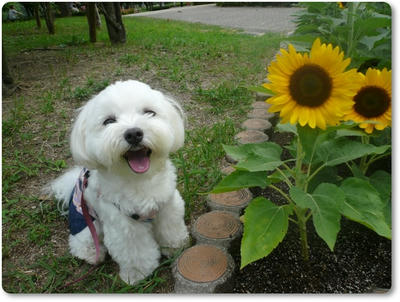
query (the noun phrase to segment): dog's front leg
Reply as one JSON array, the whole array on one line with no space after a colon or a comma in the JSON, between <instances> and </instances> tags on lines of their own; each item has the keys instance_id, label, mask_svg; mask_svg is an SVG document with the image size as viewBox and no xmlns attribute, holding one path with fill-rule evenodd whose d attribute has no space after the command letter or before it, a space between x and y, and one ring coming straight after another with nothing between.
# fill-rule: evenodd
<instances>
[{"instance_id":1,"label":"dog's front leg","mask_svg":"<svg viewBox=\"0 0 400 302\"><path fill-rule=\"evenodd\" d=\"M154 222L154 230L156 239L160 246L163 254L167 256L171 256L178 249L185 246L189 243L189 237L187 228L184 222L184 202L177 190L176 189L173 197L161 208Z\"/></svg>"},{"instance_id":2,"label":"dog's front leg","mask_svg":"<svg viewBox=\"0 0 400 302\"><path fill-rule=\"evenodd\" d=\"M120 270L120 276L122 280L131 285L143 279L152 273L159 264L160 252L157 242L153 239L152 232L152 224L145 222L137 222L127 216L121 214L110 219L106 219L103 227L104 233L104 243L113 259L119 264Z\"/></svg>"}]
</instances>

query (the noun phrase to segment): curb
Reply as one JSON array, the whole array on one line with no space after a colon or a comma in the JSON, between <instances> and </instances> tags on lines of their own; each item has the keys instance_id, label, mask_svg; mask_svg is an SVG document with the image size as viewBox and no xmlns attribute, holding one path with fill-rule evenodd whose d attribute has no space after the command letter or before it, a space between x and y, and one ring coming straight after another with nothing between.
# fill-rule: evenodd
<instances>
[{"instance_id":1,"label":"curb","mask_svg":"<svg viewBox=\"0 0 400 302\"><path fill-rule=\"evenodd\" d=\"M217 194L208 194L207 201L209 211L197 218L192 227L191 233L197 244L185 250L174 263L172 269L175 280L174 293L213 293L222 292L226 293L230 291L232 284L231 280L235 269L235 263L228 250L240 248L240 241L244 230L239 218L254 196L248 188L235 191ZM246 129L235 135L235 140L240 144L254 143L268 141L270 137L265 133L273 127L269 119L273 119L275 115L267 111L270 105L264 102L270 96L257 92L256 100L252 105L252 110L246 115L249 119L243 122L241 128ZM220 172L226 176L236 170L231 166L225 166ZM233 164L237 161L225 155L226 161Z\"/></svg>"}]
</instances>

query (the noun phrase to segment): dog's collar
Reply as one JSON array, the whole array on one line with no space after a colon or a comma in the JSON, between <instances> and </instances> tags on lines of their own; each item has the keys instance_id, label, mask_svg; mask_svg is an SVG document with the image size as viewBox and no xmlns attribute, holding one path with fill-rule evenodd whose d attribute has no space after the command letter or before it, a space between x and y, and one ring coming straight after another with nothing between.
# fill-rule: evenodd
<instances>
[{"instance_id":1,"label":"dog's collar","mask_svg":"<svg viewBox=\"0 0 400 302\"><path fill-rule=\"evenodd\" d=\"M113 204L116 208L127 216L137 221L142 222L152 222L155 218L157 216L158 212L157 210L153 210L147 215L139 215L135 213L130 215L125 213L124 212L121 208L119 204L113 203Z\"/></svg>"},{"instance_id":2,"label":"dog's collar","mask_svg":"<svg viewBox=\"0 0 400 302\"><path fill-rule=\"evenodd\" d=\"M158 212L157 210L152 210L149 214L145 215L139 215L135 213L131 214L127 214L121 209L120 205L113 202L112 204L121 212L125 215L137 221L142 222L152 222L155 218L157 216ZM78 201L82 200L83 193L86 187L87 187L88 179L90 175L90 171L88 169L84 168L83 168L80 175L79 180L79 188L77 191L79 194L79 198L77 198ZM98 217L97 216L93 209L90 208L89 211L90 214L94 219ZM97 193L98 198L101 195L99 190ZM80 208L80 203L79 205L79 210ZM78 208L77 204L76 207ZM82 214L81 210L80 213Z\"/></svg>"}]
</instances>

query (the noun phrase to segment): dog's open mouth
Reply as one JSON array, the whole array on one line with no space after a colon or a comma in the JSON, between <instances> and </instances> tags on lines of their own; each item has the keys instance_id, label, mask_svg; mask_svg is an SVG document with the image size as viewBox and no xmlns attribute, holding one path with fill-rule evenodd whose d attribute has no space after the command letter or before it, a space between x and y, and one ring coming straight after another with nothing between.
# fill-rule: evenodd
<instances>
[{"instance_id":1,"label":"dog's open mouth","mask_svg":"<svg viewBox=\"0 0 400 302\"><path fill-rule=\"evenodd\" d=\"M132 170L136 173L145 173L150 167L150 157L152 150L146 147L136 150L131 150L127 151L124 155L124 158L127 160L128 164Z\"/></svg>"}]
</instances>

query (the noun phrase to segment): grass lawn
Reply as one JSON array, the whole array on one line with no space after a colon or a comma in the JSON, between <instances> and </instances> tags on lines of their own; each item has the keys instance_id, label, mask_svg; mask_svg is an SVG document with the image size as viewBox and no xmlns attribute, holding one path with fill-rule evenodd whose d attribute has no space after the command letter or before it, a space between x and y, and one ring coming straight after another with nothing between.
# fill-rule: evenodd
<instances>
[{"instance_id":1,"label":"grass lawn","mask_svg":"<svg viewBox=\"0 0 400 302\"><path fill-rule=\"evenodd\" d=\"M137 79L168 93L181 103L187 115L186 145L172 157L178 171L178 187L186 203L186 220L188 225L205 210L205 196L200 193L208 192L219 179L224 153L220 144L230 144L254 98L244 87L261 83L266 74L265 68L278 48L281 36L273 34L256 37L217 27L145 18L124 18L128 42L121 46L110 46L104 20L96 44L89 44L86 17L56 18L56 35L48 35L42 19L42 29L36 29L34 21L3 23L3 45L16 85L12 90L3 86L2 113L2 255L3 289L11 293L99 292L145 292L168 293L174 289L169 266L174 259L162 259L163 263L151 276L136 286L128 286L119 279L117 266L110 258L81 282L62 288L64 284L83 275L91 266L69 255L67 217L60 215L56 203L41 194L41 187L73 164L68 145L70 126L76 110L94 94L116 80Z\"/></svg>"}]
</instances>

